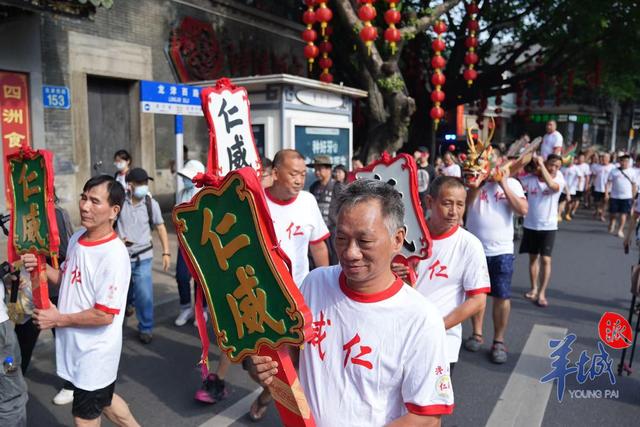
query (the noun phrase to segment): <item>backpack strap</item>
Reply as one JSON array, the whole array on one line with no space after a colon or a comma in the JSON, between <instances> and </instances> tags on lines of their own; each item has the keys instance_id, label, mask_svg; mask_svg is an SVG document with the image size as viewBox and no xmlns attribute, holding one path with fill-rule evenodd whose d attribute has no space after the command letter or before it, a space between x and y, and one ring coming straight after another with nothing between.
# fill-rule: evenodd
<instances>
[{"instance_id":1,"label":"backpack strap","mask_svg":"<svg viewBox=\"0 0 640 427\"><path fill-rule=\"evenodd\" d=\"M153 220L152 204L152 200L151 196L147 195L145 197L145 204L148 216L149 226L151 231L153 231L155 227Z\"/></svg>"}]
</instances>

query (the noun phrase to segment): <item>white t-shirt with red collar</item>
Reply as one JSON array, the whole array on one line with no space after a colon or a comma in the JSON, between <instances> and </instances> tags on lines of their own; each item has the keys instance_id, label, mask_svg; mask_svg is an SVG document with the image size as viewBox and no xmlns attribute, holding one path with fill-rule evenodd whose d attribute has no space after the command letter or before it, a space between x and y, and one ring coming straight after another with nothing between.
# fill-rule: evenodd
<instances>
[{"instance_id":1,"label":"white t-shirt with red collar","mask_svg":"<svg viewBox=\"0 0 640 427\"><path fill-rule=\"evenodd\" d=\"M536 175L532 174L527 175L520 180L527 194L529 207L528 212L524 219L523 226L528 229L532 230L545 231L557 230L558 206L560 195L565 186L565 181L562 173L558 171L552 180L559 185L559 190L555 193L549 188L544 180Z\"/></svg>"},{"instance_id":2,"label":"white t-shirt with red collar","mask_svg":"<svg viewBox=\"0 0 640 427\"><path fill-rule=\"evenodd\" d=\"M575 195L578 188L580 177L580 172L578 168L575 164L571 164L570 166L561 168L561 171L566 183L565 187L561 190L566 194L567 187L571 196Z\"/></svg>"},{"instance_id":3,"label":"white t-shirt with red collar","mask_svg":"<svg viewBox=\"0 0 640 427\"><path fill-rule=\"evenodd\" d=\"M316 423L317 427L354 426L383 426L409 412L421 415L452 414L454 401L445 346L445 333L442 317L437 308L418 293L398 279L388 289L376 294L360 294L348 288L340 266L317 268L309 274L302 285L301 291L313 317L313 335L300 352L299 370L300 380Z\"/></svg>"},{"instance_id":4,"label":"white t-shirt with red collar","mask_svg":"<svg viewBox=\"0 0 640 427\"><path fill-rule=\"evenodd\" d=\"M549 155L553 153L554 149L563 147L563 137L557 130L551 133L546 133L543 138L540 149L542 158L546 160Z\"/></svg>"},{"instance_id":5,"label":"white t-shirt with red collar","mask_svg":"<svg viewBox=\"0 0 640 427\"><path fill-rule=\"evenodd\" d=\"M329 231L323 219L315 198L311 193L302 190L296 197L284 202L273 197L267 188L265 192L275 231L281 247L291 261L293 279L299 287L309 272L308 250L310 244L317 244L329 238Z\"/></svg>"},{"instance_id":6,"label":"white t-shirt with red collar","mask_svg":"<svg viewBox=\"0 0 640 427\"><path fill-rule=\"evenodd\" d=\"M56 329L56 355L57 375L81 389L91 391L106 387L116 380L122 345L122 326L131 272L129 255L124 244L115 233L101 241L85 242L82 237L86 230L81 229L70 238L66 260L61 267L62 278L59 292L58 309L63 314L77 313L94 308L114 315L112 323L108 325L95 327L68 327Z\"/></svg>"},{"instance_id":7,"label":"white t-shirt with red collar","mask_svg":"<svg viewBox=\"0 0 640 427\"><path fill-rule=\"evenodd\" d=\"M487 181L478 191L477 196L467 210L466 226L467 230L477 237L481 241L486 257L507 254L513 254L514 250L513 237L513 210L500 184L493 181ZM508 178L507 184L516 197L526 199L522 186L515 178Z\"/></svg>"},{"instance_id":8,"label":"white t-shirt with red collar","mask_svg":"<svg viewBox=\"0 0 640 427\"><path fill-rule=\"evenodd\" d=\"M438 308L443 318L463 303L466 297L480 293L490 293L490 281L485 254L481 243L479 239L466 230L458 226L454 226L451 230L440 236L432 236L433 245L431 257L419 262L416 272L418 276L415 288ZM447 330L447 358L449 363L457 362L462 338L462 326L459 324Z\"/></svg>"},{"instance_id":9,"label":"white t-shirt with red collar","mask_svg":"<svg viewBox=\"0 0 640 427\"><path fill-rule=\"evenodd\" d=\"M454 163L453 165L443 167L442 170L442 175L446 176L461 177L462 173L461 169L459 165Z\"/></svg>"}]
</instances>

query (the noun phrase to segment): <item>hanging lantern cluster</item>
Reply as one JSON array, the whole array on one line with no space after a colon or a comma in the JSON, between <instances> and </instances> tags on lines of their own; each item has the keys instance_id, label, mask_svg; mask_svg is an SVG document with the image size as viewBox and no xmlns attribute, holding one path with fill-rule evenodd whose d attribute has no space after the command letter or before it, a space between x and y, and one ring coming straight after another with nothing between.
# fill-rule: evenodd
<instances>
[{"instance_id":1,"label":"hanging lantern cluster","mask_svg":"<svg viewBox=\"0 0 640 427\"><path fill-rule=\"evenodd\" d=\"M476 79L478 74L475 68L479 59L476 51L478 44L477 34L479 30L479 24L477 18L479 9L475 1L471 1L466 7L467 14L469 18L467 22L467 36L465 42L465 46L467 49L467 53L465 54L464 61L466 68L463 73L463 77L467 82L468 86L471 86Z\"/></svg>"},{"instance_id":2,"label":"hanging lantern cluster","mask_svg":"<svg viewBox=\"0 0 640 427\"><path fill-rule=\"evenodd\" d=\"M445 98L445 94L442 88L446 80L446 79L442 71L446 64L446 61L441 53L445 48L445 43L443 39L443 34L447 29L445 22L438 20L434 26L434 30L438 37L432 42L432 48L434 52L434 56L432 57L431 64L434 71L431 79L434 89L431 94L431 99L433 103L433 106L430 112L430 116L433 120L435 129L437 128L440 121L444 116L444 111L441 106L441 104Z\"/></svg>"},{"instance_id":3,"label":"hanging lantern cluster","mask_svg":"<svg viewBox=\"0 0 640 427\"><path fill-rule=\"evenodd\" d=\"M314 11L314 7L316 4L316 0L305 0L305 4L307 5L307 9L303 15L303 21L307 27L302 33L302 38L306 43L304 50L304 55L307 59L309 66L309 71L311 71L316 58L319 54L319 50L317 46L314 45L317 38L317 33L313 28L314 25L317 19L317 15Z\"/></svg>"},{"instance_id":4,"label":"hanging lantern cluster","mask_svg":"<svg viewBox=\"0 0 640 427\"><path fill-rule=\"evenodd\" d=\"M322 82L329 83L333 83L333 76L330 72L333 62L329 55L332 51L333 47L329 39L332 33L332 27L326 27L325 33L323 37L323 41L319 44L319 49L322 56L319 60L319 66L321 67L322 71L319 78Z\"/></svg>"},{"instance_id":5,"label":"hanging lantern cluster","mask_svg":"<svg viewBox=\"0 0 640 427\"><path fill-rule=\"evenodd\" d=\"M396 50L396 45L401 39L401 35L400 31L396 28L396 24L400 23L401 18L401 14L396 7L399 0L386 0L389 5L389 9L385 13L384 17L386 22L388 26L384 33L384 37L386 41L390 45L392 54L395 54Z\"/></svg>"},{"instance_id":6,"label":"hanging lantern cluster","mask_svg":"<svg viewBox=\"0 0 640 427\"><path fill-rule=\"evenodd\" d=\"M358 11L358 16L364 25L358 34L367 47L369 56L371 53L371 47L378 36L377 28L373 26L372 22L378 14L373 4L375 0L358 0L361 5Z\"/></svg>"}]
</instances>

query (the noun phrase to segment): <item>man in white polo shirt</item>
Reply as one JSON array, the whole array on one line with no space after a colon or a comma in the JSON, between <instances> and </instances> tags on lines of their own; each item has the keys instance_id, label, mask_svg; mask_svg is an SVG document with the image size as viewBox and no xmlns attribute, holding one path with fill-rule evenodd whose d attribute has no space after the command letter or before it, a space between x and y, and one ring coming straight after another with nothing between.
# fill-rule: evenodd
<instances>
[{"instance_id":1,"label":"man in white polo shirt","mask_svg":"<svg viewBox=\"0 0 640 427\"><path fill-rule=\"evenodd\" d=\"M490 356L493 363L501 364L507 362L507 350L505 344L505 336L510 310L511 283L515 261L513 238L514 213L523 216L527 214L528 204L522 186L519 181L509 176L510 172L508 167L502 167L487 180L479 182L480 186L469 188L467 199L468 206L466 223L467 229L481 241L486 257L490 278L491 291L489 295L493 297L493 312L494 336ZM478 351L482 343L482 330L484 310L471 317L473 335L465 341L465 348L470 351ZM495 150L492 154L494 162L499 161Z\"/></svg>"},{"instance_id":2,"label":"man in white polo shirt","mask_svg":"<svg viewBox=\"0 0 640 427\"><path fill-rule=\"evenodd\" d=\"M555 120L549 120L546 125L546 133L543 138L540 148L541 155L545 161L550 154L554 154L561 155L562 153L563 142L563 138L561 134L557 130L557 124Z\"/></svg>"},{"instance_id":3,"label":"man in white polo shirt","mask_svg":"<svg viewBox=\"0 0 640 427\"><path fill-rule=\"evenodd\" d=\"M299 287L309 271L308 253L311 253L315 266L329 266L329 255L326 241L330 235L315 198L311 193L302 190L304 183L307 168L303 156L295 150L289 149L284 149L275 154L273 161L273 185L265 190L267 201L274 227L280 246L291 260L293 279Z\"/></svg>"},{"instance_id":4,"label":"man in white polo shirt","mask_svg":"<svg viewBox=\"0 0 640 427\"><path fill-rule=\"evenodd\" d=\"M47 265L47 279L53 286L60 286L58 305L45 310L34 310L34 321L40 329L56 328L56 363L58 376L72 383L74 387L72 412L76 426L99 426L102 413L117 426L138 426L125 401L114 392L122 345L122 326L131 271L127 249L113 229L114 222L120 211L125 196L123 187L111 176L101 175L90 179L84 186L79 205L82 228L70 238L66 260L58 271ZM36 265L36 257L30 254L21 256L27 270L31 271Z\"/></svg>"},{"instance_id":5,"label":"man in white polo shirt","mask_svg":"<svg viewBox=\"0 0 640 427\"><path fill-rule=\"evenodd\" d=\"M612 169L608 177L607 185L605 188L605 200L609 198L609 211L610 215L609 224L609 233L613 234L617 234L620 238L624 238L624 228L627 218L631 211L632 204L637 192L637 182L638 178L631 166L631 161L629 155L624 155L619 158L620 163L620 167ZM619 219L619 227L616 233L616 223Z\"/></svg>"},{"instance_id":6,"label":"man in white polo shirt","mask_svg":"<svg viewBox=\"0 0 640 427\"><path fill-rule=\"evenodd\" d=\"M460 178L462 175L461 167L455 162L453 154L450 152L446 152L443 156L443 163L444 165L442 169L442 175L447 176L451 176Z\"/></svg>"},{"instance_id":7,"label":"man in white polo shirt","mask_svg":"<svg viewBox=\"0 0 640 427\"><path fill-rule=\"evenodd\" d=\"M551 258L557 227L558 213L558 203L561 191L566 185L565 180L559 170L562 163L561 157L556 154L550 154L545 163L540 155L533 158L537 168L536 173L527 175L520 180L527 194L529 208L523 224L523 236L520 247L519 253L528 253L531 285L531 291L525 294L526 298L536 302L539 307L547 307L546 290L549 283L551 272Z\"/></svg>"},{"instance_id":8,"label":"man in white polo shirt","mask_svg":"<svg viewBox=\"0 0 640 427\"><path fill-rule=\"evenodd\" d=\"M583 199L586 203L588 190L591 184L590 182L591 170L589 164L586 163L584 152L580 152L576 158L576 165L578 176L578 182L575 197L572 197L571 209L568 214L574 216L580 204Z\"/></svg>"},{"instance_id":9,"label":"man in white polo shirt","mask_svg":"<svg viewBox=\"0 0 640 427\"><path fill-rule=\"evenodd\" d=\"M462 328L461 323L484 309L486 302L486 295L491 290L486 258L481 243L478 238L459 226L465 211L466 199L466 190L461 180L455 177L440 176L431 183L426 205L431 213L427 223L433 242L431 258L420 261L416 270L418 278L415 286L417 290L436 306L444 320L447 337L447 358L452 367L457 362L462 339ZM398 265L394 264L395 271L401 271Z\"/></svg>"},{"instance_id":10,"label":"man in white polo shirt","mask_svg":"<svg viewBox=\"0 0 640 427\"><path fill-rule=\"evenodd\" d=\"M404 208L400 194L389 184L373 180L357 180L344 188L339 196L336 241L339 265L313 270L305 280L300 289L313 316L313 337L300 349L291 349L294 360L299 356L299 377L317 427L402 425L411 426L440 426L440 416L453 412L453 393L447 365L444 324L438 310L414 289L405 285L391 271L391 260L400 250L404 241ZM266 386L272 382L278 365L268 357L253 356L252 374Z\"/></svg>"}]
</instances>

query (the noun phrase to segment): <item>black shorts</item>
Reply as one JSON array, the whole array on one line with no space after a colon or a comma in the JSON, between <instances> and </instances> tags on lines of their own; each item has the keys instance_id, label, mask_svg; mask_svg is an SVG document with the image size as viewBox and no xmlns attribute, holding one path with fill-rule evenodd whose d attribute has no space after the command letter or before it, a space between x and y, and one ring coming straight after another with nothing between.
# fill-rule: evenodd
<instances>
[{"instance_id":1,"label":"black shorts","mask_svg":"<svg viewBox=\"0 0 640 427\"><path fill-rule=\"evenodd\" d=\"M101 389L92 391L88 391L74 387L74 394L72 408L72 414L76 417L87 420L92 420L98 418L102 415L103 409L111 405L115 386L115 381L113 383Z\"/></svg>"},{"instance_id":2,"label":"black shorts","mask_svg":"<svg viewBox=\"0 0 640 427\"><path fill-rule=\"evenodd\" d=\"M633 199L617 199L611 198L609 201L609 213L614 214L630 214L633 203Z\"/></svg>"},{"instance_id":3,"label":"black shorts","mask_svg":"<svg viewBox=\"0 0 640 427\"><path fill-rule=\"evenodd\" d=\"M567 196L564 192L562 193L561 194L559 199L559 203L565 202L567 198Z\"/></svg>"},{"instance_id":4,"label":"black shorts","mask_svg":"<svg viewBox=\"0 0 640 427\"><path fill-rule=\"evenodd\" d=\"M599 192L594 190L592 193L594 202L602 202L604 199L604 192Z\"/></svg>"},{"instance_id":5,"label":"black shorts","mask_svg":"<svg viewBox=\"0 0 640 427\"><path fill-rule=\"evenodd\" d=\"M555 240L556 230L535 230L524 228L523 231L523 235L518 253L526 253L547 256L551 256Z\"/></svg>"},{"instance_id":6,"label":"black shorts","mask_svg":"<svg viewBox=\"0 0 640 427\"><path fill-rule=\"evenodd\" d=\"M584 192L582 191L576 191L575 195L571 197L574 198L576 199L574 200L582 200Z\"/></svg>"}]
</instances>

